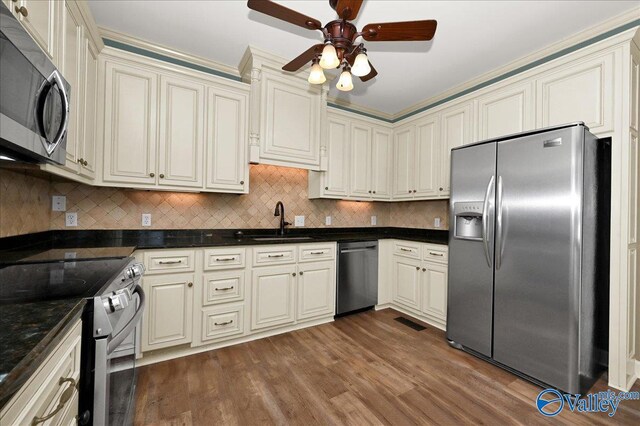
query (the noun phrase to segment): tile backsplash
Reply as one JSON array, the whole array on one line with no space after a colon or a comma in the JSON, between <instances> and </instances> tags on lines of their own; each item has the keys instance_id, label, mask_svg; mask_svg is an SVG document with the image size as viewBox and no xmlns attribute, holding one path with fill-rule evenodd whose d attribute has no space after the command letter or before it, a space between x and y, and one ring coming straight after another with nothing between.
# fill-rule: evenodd
<instances>
[{"instance_id":1,"label":"tile backsplash","mask_svg":"<svg viewBox=\"0 0 640 426\"><path fill-rule=\"evenodd\" d=\"M305 227L325 227L325 216L332 216L332 227L351 227L370 226L372 216L377 216L377 226L392 226L433 228L434 217L441 217L441 229L447 229L447 201L433 201L392 203L327 200L308 200L307 195L307 174L305 170L263 165L252 165L250 169L250 193L245 195L200 193L182 193L125 189L121 188L94 187L78 183L34 177L21 172L0 170L0 183L2 191L0 195L0 237L53 229L148 229L141 226L141 214L151 213L152 229L275 228L280 220L273 216L276 201L284 201L287 221L293 222L294 215L305 215ZM78 228L65 228L65 212L51 212L51 195L65 195L67 211L78 213Z\"/></svg>"}]
</instances>

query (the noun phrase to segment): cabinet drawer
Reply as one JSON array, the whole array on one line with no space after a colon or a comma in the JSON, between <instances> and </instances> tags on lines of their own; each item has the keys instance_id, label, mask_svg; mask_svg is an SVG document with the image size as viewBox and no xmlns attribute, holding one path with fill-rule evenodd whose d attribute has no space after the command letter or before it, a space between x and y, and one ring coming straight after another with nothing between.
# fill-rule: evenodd
<instances>
[{"instance_id":1,"label":"cabinet drawer","mask_svg":"<svg viewBox=\"0 0 640 426\"><path fill-rule=\"evenodd\" d=\"M327 244L323 245L303 245L299 247L299 262L307 262L319 260L330 260L335 258L336 248L335 244Z\"/></svg>"},{"instance_id":2,"label":"cabinet drawer","mask_svg":"<svg viewBox=\"0 0 640 426\"><path fill-rule=\"evenodd\" d=\"M6 405L0 414L0 424L4 425L25 424L31 424L36 417L43 417L50 414L56 409L64 391L71 386L75 386L79 379L80 371L81 325L79 322L27 382ZM77 414L77 406L78 392L76 387L69 399L61 410L44 424L58 425L68 416L72 414L74 418Z\"/></svg>"},{"instance_id":3,"label":"cabinet drawer","mask_svg":"<svg viewBox=\"0 0 640 426\"><path fill-rule=\"evenodd\" d=\"M210 305L235 301L240 301L244 299L245 273L244 269L235 271L226 271L209 273L204 275L203 284L203 305Z\"/></svg>"},{"instance_id":4,"label":"cabinet drawer","mask_svg":"<svg viewBox=\"0 0 640 426\"><path fill-rule=\"evenodd\" d=\"M448 263L448 247L439 245L423 245L423 259L426 260L433 261L441 263Z\"/></svg>"},{"instance_id":5,"label":"cabinet drawer","mask_svg":"<svg viewBox=\"0 0 640 426\"><path fill-rule=\"evenodd\" d=\"M296 261L296 254L297 248L294 246L273 246L269 247L254 248L253 266L286 264L295 263Z\"/></svg>"},{"instance_id":6,"label":"cabinet drawer","mask_svg":"<svg viewBox=\"0 0 640 426\"><path fill-rule=\"evenodd\" d=\"M214 270L227 269L244 268L245 266L246 249L244 248L232 247L234 248L210 249L204 250L204 270Z\"/></svg>"},{"instance_id":7,"label":"cabinet drawer","mask_svg":"<svg viewBox=\"0 0 640 426\"><path fill-rule=\"evenodd\" d=\"M226 305L222 307L215 307L203 308L201 316L202 327L201 342L207 342L213 340L219 340L225 338L235 337L244 333L244 309L243 305Z\"/></svg>"},{"instance_id":8,"label":"cabinet drawer","mask_svg":"<svg viewBox=\"0 0 640 426\"><path fill-rule=\"evenodd\" d=\"M195 254L193 250L183 251L185 250L174 250L172 251L152 251L144 253L144 263L147 274L155 274L172 271L179 272L190 272L194 271L194 260Z\"/></svg>"},{"instance_id":9,"label":"cabinet drawer","mask_svg":"<svg viewBox=\"0 0 640 426\"><path fill-rule=\"evenodd\" d=\"M421 247L420 243L414 243L402 241L394 241L394 254L401 256L413 258L417 259L421 259Z\"/></svg>"}]
</instances>

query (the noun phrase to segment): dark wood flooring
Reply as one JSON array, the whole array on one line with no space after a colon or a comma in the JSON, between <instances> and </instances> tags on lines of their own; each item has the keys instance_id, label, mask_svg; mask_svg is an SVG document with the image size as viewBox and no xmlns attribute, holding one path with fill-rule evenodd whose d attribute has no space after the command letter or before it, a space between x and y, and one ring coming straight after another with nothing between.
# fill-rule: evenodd
<instances>
[{"instance_id":1,"label":"dark wood flooring","mask_svg":"<svg viewBox=\"0 0 640 426\"><path fill-rule=\"evenodd\" d=\"M137 395L136 425L338 425L388 424L393 425L434 424L442 425L465 424L619 424L640 425L640 401L623 401L613 419L604 414L571 413L566 407L558 417L544 418L536 409L535 400L540 388L512 374L447 345L444 332L429 326L424 331L416 331L394 320L401 313L388 309L376 312L371 311L338 319L332 323L143 367L140 371ZM606 390L606 381L602 378L591 391Z\"/></svg>"}]
</instances>

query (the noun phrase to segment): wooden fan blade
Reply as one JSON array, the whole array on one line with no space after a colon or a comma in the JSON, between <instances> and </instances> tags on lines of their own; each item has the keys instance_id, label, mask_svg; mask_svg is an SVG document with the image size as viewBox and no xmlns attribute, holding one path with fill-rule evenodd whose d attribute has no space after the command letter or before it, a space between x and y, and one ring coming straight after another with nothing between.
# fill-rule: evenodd
<instances>
[{"instance_id":1,"label":"wooden fan blade","mask_svg":"<svg viewBox=\"0 0 640 426\"><path fill-rule=\"evenodd\" d=\"M282 69L286 71L293 72L297 71L313 59L317 55L321 53L323 48L324 44L318 44L313 46L285 65Z\"/></svg>"},{"instance_id":2,"label":"wooden fan blade","mask_svg":"<svg viewBox=\"0 0 640 426\"><path fill-rule=\"evenodd\" d=\"M359 77L362 82L365 82L375 77L378 73L373 66L369 60L369 65L371 68L371 72L365 76Z\"/></svg>"},{"instance_id":3,"label":"wooden fan blade","mask_svg":"<svg viewBox=\"0 0 640 426\"><path fill-rule=\"evenodd\" d=\"M357 16L364 0L338 0L335 9L337 13L341 19L350 20L354 20Z\"/></svg>"},{"instance_id":4,"label":"wooden fan blade","mask_svg":"<svg viewBox=\"0 0 640 426\"><path fill-rule=\"evenodd\" d=\"M285 7L277 3L267 0L248 0L247 6L251 9L293 24L307 29L316 30L322 28L321 22L317 20Z\"/></svg>"},{"instance_id":5,"label":"wooden fan blade","mask_svg":"<svg viewBox=\"0 0 640 426\"><path fill-rule=\"evenodd\" d=\"M362 37L368 41L418 41L431 40L435 34L437 25L437 21L433 20L426 20L422 21L414 21L402 22L369 24L364 27L362 31Z\"/></svg>"}]
</instances>

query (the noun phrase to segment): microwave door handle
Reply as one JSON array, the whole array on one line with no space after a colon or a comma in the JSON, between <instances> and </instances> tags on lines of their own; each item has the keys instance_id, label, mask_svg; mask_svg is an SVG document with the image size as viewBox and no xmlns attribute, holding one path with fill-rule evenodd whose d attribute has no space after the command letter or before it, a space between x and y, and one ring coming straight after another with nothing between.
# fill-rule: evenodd
<instances>
[{"instance_id":1,"label":"microwave door handle","mask_svg":"<svg viewBox=\"0 0 640 426\"><path fill-rule=\"evenodd\" d=\"M61 76L57 70L54 70L50 76L43 83L38 92L38 99L36 103L36 122L42 138L42 143L48 155L51 156L66 135L70 118L69 109L69 101L68 94L66 90ZM54 83L57 88L62 104L62 112L61 124L53 140L48 142L44 126L44 119L46 96L54 85Z\"/></svg>"},{"instance_id":2,"label":"microwave door handle","mask_svg":"<svg viewBox=\"0 0 640 426\"><path fill-rule=\"evenodd\" d=\"M126 338L130 333L132 329L136 327L139 320L144 310L145 306L145 293L140 285L136 285L136 286L133 292L138 294L140 302L138 307L133 317L129 321L116 335L112 336L107 345L107 354L111 354Z\"/></svg>"},{"instance_id":3,"label":"microwave door handle","mask_svg":"<svg viewBox=\"0 0 640 426\"><path fill-rule=\"evenodd\" d=\"M492 262L489 244L490 241L488 231L488 225L490 214L489 210L490 202L490 195L492 191L495 176L491 176L488 184L486 190L483 204L482 223L482 238L484 251L487 263L490 268L492 266Z\"/></svg>"}]
</instances>

